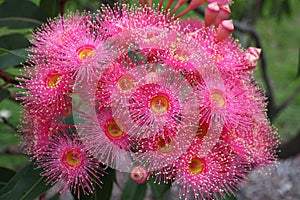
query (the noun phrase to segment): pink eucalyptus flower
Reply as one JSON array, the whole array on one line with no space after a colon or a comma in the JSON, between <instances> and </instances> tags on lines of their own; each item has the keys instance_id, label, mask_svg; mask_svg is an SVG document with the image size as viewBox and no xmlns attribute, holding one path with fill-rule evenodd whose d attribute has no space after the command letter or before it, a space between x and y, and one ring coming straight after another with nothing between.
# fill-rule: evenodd
<instances>
[{"instance_id":1,"label":"pink eucalyptus flower","mask_svg":"<svg viewBox=\"0 0 300 200\"><path fill-rule=\"evenodd\" d=\"M123 101L117 101L113 102L113 114L118 121L122 121L129 135L136 137L147 137L162 133L165 126L172 127L181 126L192 132L194 123L198 116L198 110L196 105L197 99L196 95L192 94L192 88L185 78L167 66L153 65L142 65L131 70L137 80L139 80L134 89L124 95L128 98L125 106ZM187 109L186 103L191 107L196 106L195 109ZM118 92L114 99L118 100L120 95Z\"/></svg>"},{"instance_id":2,"label":"pink eucalyptus flower","mask_svg":"<svg viewBox=\"0 0 300 200\"><path fill-rule=\"evenodd\" d=\"M53 113L48 113L48 115L41 113L36 112L24 106L24 110L22 114L22 122L20 126L20 131L22 143L22 148L24 152L34 158L39 155L37 153L43 151L50 141L53 133L59 131L61 128L61 126L58 122L57 116Z\"/></svg>"},{"instance_id":3,"label":"pink eucalyptus flower","mask_svg":"<svg viewBox=\"0 0 300 200\"><path fill-rule=\"evenodd\" d=\"M250 164L257 168L266 166L267 165L274 165L276 160L276 155L278 144L278 137L274 129L272 128L267 120L261 117L262 118L253 118L252 123L245 127L238 127L235 129L224 129L224 133L223 135L224 139L231 147L232 151L236 153L240 157L246 161Z\"/></svg>"},{"instance_id":4,"label":"pink eucalyptus flower","mask_svg":"<svg viewBox=\"0 0 300 200\"><path fill-rule=\"evenodd\" d=\"M84 119L85 117L86 121L83 125L78 125L77 128L79 131L79 136L83 143L92 154L96 158L102 163L113 168L118 169L122 171L129 171L131 164L131 158L133 143L128 135L124 129L123 122L117 120L112 116L112 112L110 108L101 107L96 109L96 116L89 115L88 113L82 115Z\"/></svg>"},{"instance_id":5,"label":"pink eucalyptus flower","mask_svg":"<svg viewBox=\"0 0 300 200\"><path fill-rule=\"evenodd\" d=\"M106 60L110 58L116 50L110 50L110 48L107 44L104 37L100 35L96 35L91 24L93 23L92 18L89 14L85 13L81 14L77 13L74 15L67 15L51 20L34 33L34 39L30 41L34 46L29 50L34 54L29 57L33 60L42 60L47 59L48 61L59 62L76 75L77 73L82 74L86 74L91 77L99 64L101 67L101 63L106 63ZM52 67L47 65L43 67Z\"/></svg>"},{"instance_id":6,"label":"pink eucalyptus flower","mask_svg":"<svg viewBox=\"0 0 300 200\"><path fill-rule=\"evenodd\" d=\"M156 12L152 9L148 7L130 7L126 5L116 5L113 9L104 6L99 12L97 16L97 20L99 24L99 31L104 34L110 36L116 35L116 34L129 32L136 29L154 26L155 27L163 28L167 27L172 29L178 27L177 22L169 18L165 15L159 12Z\"/></svg>"},{"instance_id":7,"label":"pink eucalyptus flower","mask_svg":"<svg viewBox=\"0 0 300 200\"><path fill-rule=\"evenodd\" d=\"M30 112L36 111L37 112L41 112L56 113L57 116L64 115L67 108L70 103L70 96L72 92L72 88L74 80L71 72L66 68L58 63L54 63L42 61L37 61L36 63L32 63L31 65L26 67L26 71L23 73L26 78L18 78L23 81L24 81L19 87L26 90L25 92L20 92L23 96L19 97L23 105L30 109Z\"/></svg>"},{"instance_id":8,"label":"pink eucalyptus flower","mask_svg":"<svg viewBox=\"0 0 300 200\"><path fill-rule=\"evenodd\" d=\"M44 151L40 152L39 159L35 162L37 162L38 167L43 169L41 175L45 176L48 183L54 184L58 184L60 192L64 192L68 189L77 194L78 198L80 198L81 193L85 194L92 193L94 189L94 184L100 184L101 182L99 178L103 175L103 171L100 167L98 162L88 153L86 149L81 142L76 139L72 139L67 132L56 133L56 134L52 136L52 141L50 141Z\"/></svg>"},{"instance_id":9,"label":"pink eucalyptus flower","mask_svg":"<svg viewBox=\"0 0 300 200\"><path fill-rule=\"evenodd\" d=\"M192 0L186 9L173 17L178 8L187 2L186 0L177 1L169 0L166 10L162 10L163 0L157 6L153 6L151 0L139 2L141 7L116 4L112 9L103 5L100 11L94 15L87 13L69 14L49 21L34 33L29 63L25 70L20 87L24 96L20 97L24 111L22 122L22 133L23 147L36 163L49 183L58 183L61 193L69 189L79 197L81 193L91 193L101 174L100 163L122 171L131 172L131 179L138 184L146 182L149 174L154 175L156 182L172 182L180 187L179 196L188 199L192 196L196 199L222 197L226 194L233 194L252 167L260 167L274 163L278 139L266 116L266 106L264 94L253 82L253 71L258 61L261 50L251 47L246 50L231 36L234 29L233 20L228 20L231 0ZM204 22L196 19L179 21L179 17L205 3L209 2L205 12ZM66 119L73 111L74 126L66 124ZM76 134L64 129L71 128Z\"/></svg>"},{"instance_id":10,"label":"pink eucalyptus flower","mask_svg":"<svg viewBox=\"0 0 300 200\"><path fill-rule=\"evenodd\" d=\"M237 157L230 149L228 145L218 144L212 149L212 151L204 157L198 156L198 145L192 146L187 153L177 160L174 164L177 170L177 173L174 179L174 184L179 184L180 187L179 196L188 199L192 196L196 199L201 199L212 198L217 199L219 193L221 197L227 194L233 194L241 180L245 178L245 174L248 170L247 164Z\"/></svg>"},{"instance_id":11,"label":"pink eucalyptus flower","mask_svg":"<svg viewBox=\"0 0 300 200\"><path fill-rule=\"evenodd\" d=\"M184 154L191 144L194 136L190 130L180 129L165 127L163 134L157 134L157 136L146 138L138 139L137 141L138 145L136 147L137 150L136 155L136 162L138 163L150 172L156 171L166 167L175 160Z\"/></svg>"}]
</instances>

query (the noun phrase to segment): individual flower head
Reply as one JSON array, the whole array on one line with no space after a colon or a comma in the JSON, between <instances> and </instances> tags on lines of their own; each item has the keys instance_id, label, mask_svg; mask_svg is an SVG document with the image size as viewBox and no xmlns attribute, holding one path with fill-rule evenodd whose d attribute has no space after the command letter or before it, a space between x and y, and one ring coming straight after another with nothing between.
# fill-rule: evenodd
<instances>
[{"instance_id":1,"label":"individual flower head","mask_svg":"<svg viewBox=\"0 0 300 200\"><path fill-rule=\"evenodd\" d=\"M135 164L144 167L147 171L152 172L159 170L167 166L186 152L192 141L194 137L194 135L191 129L187 129L179 127L178 128L165 127L162 131L165 133L160 133L148 138L136 138L135 141L136 142L135 149Z\"/></svg>"},{"instance_id":2,"label":"individual flower head","mask_svg":"<svg viewBox=\"0 0 300 200\"><path fill-rule=\"evenodd\" d=\"M190 106L196 106L197 99L195 95L192 94L192 89L183 76L182 76L174 71L169 67L164 65L142 65L132 69L132 73L139 81L131 92L125 94L128 102L114 101L112 105L113 110L113 114L117 120L123 122L125 130L127 130L128 134L137 137L147 137L162 133L165 126L172 127L182 126L188 129L192 128L194 121L199 115L197 108L187 110L186 103ZM119 94L117 92L113 99L119 100Z\"/></svg>"},{"instance_id":3,"label":"individual flower head","mask_svg":"<svg viewBox=\"0 0 300 200\"><path fill-rule=\"evenodd\" d=\"M163 169L172 163L181 156L186 153L187 150L190 146L195 136L192 131L196 132L195 130L187 129L179 127L175 128L165 127L163 134L158 134L155 136L147 138L137 139L136 152L136 157L135 157L137 165L143 166L147 171L152 172Z\"/></svg>"},{"instance_id":4,"label":"individual flower head","mask_svg":"<svg viewBox=\"0 0 300 200\"><path fill-rule=\"evenodd\" d=\"M70 70L60 63L37 60L36 62L32 63L28 66L27 65L23 73L26 78L18 78L23 81L18 87L26 90L20 93L25 96L18 97L22 102L22 104L26 106L26 108L36 112L55 113L58 115L64 115L66 110L70 103L70 97L72 90L74 79Z\"/></svg>"},{"instance_id":5,"label":"individual flower head","mask_svg":"<svg viewBox=\"0 0 300 200\"><path fill-rule=\"evenodd\" d=\"M21 147L24 152L29 155L33 158L36 158L39 154L39 152L43 152L46 147L51 140L52 134L60 130L61 130L62 126L59 122L56 113L51 112L46 115L43 113L32 111L30 108L24 107L24 110L22 114L22 121L20 125L20 131L22 143Z\"/></svg>"},{"instance_id":6,"label":"individual flower head","mask_svg":"<svg viewBox=\"0 0 300 200\"><path fill-rule=\"evenodd\" d=\"M194 38L205 51L206 53L218 68L222 76L226 76L235 77L238 79L247 79L252 73L252 69L254 69L253 64L250 64L251 61L248 60L254 56L249 57L250 54L243 50L237 40L233 40L230 35L222 35L222 33L219 33L217 29L220 29L220 27L216 28L212 27L213 28L203 28L194 30L198 23L201 25L204 23L200 21L194 20L185 30L188 34ZM217 37L218 38L224 37L223 41L218 41Z\"/></svg>"},{"instance_id":7,"label":"individual flower head","mask_svg":"<svg viewBox=\"0 0 300 200\"><path fill-rule=\"evenodd\" d=\"M131 62L130 58L127 54L123 54L118 60L111 63L109 65L105 70L101 76L98 81L97 86L95 93L95 100L96 100L99 107L106 106L110 106L112 102L112 94L117 90L122 93L126 93L133 89L136 81L135 78L131 74L127 73L135 64Z\"/></svg>"},{"instance_id":8,"label":"individual flower head","mask_svg":"<svg viewBox=\"0 0 300 200\"><path fill-rule=\"evenodd\" d=\"M133 143L128 135L124 129L123 122L118 120L113 117L112 112L110 107L97 107L94 114L90 107L84 110L86 111L75 117L75 121L80 121L80 124L76 126L79 136L83 143L93 155L96 158L102 163L110 167L123 171L129 171L131 167L132 163L132 151Z\"/></svg>"},{"instance_id":9,"label":"individual flower head","mask_svg":"<svg viewBox=\"0 0 300 200\"><path fill-rule=\"evenodd\" d=\"M34 33L34 39L30 41L34 46L29 50L34 54L29 57L33 60L45 60L63 63L66 67L76 75L78 73L88 73L87 76L91 76L95 70L95 65L98 63L103 63L116 51L111 51L109 46L102 35L96 34L92 27L93 22L91 16L87 13L81 14L77 13L73 15L70 14L51 20L39 30Z\"/></svg>"},{"instance_id":10,"label":"individual flower head","mask_svg":"<svg viewBox=\"0 0 300 200\"><path fill-rule=\"evenodd\" d=\"M176 21L174 21L163 14L159 12L155 12L154 10L149 7L138 7L134 6L130 7L126 5L117 5L112 9L105 6L102 7L97 16L97 20L99 24L99 32L109 36L118 35L116 34L130 32L137 29L142 28L148 27L167 28L174 29L178 26Z\"/></svg>"},{"instance_id":11,"label":"individual flower head","mask_svg":"<svg viewBox=\"0 0 300 200\"><path fill-rule=\"evenodd\" d=\"M244 82L235 78L228 77L227 79L220 78L221 74L215 76L219 78L214 78L213 72L210 74L203 74L205 84L200 86L198 92L200 99L200 108L202 116L202 120L208 122L212 116L218 115L220 119L222 124L226 126L235 126L233 125L245 126L251 121L248 116L255 116L255 113L265 111L263 105L259 106L253 99L253 94L251 88L244 84ZM260 102L262 99L260 95ZM249 93L252 93L250 96ZM223 82L223 84L219 83Z\"/></svg>"},{"instance_id":12,"label":"individual flower head","mask_svg":"<svg viewBox=\"0 0 300 200\"><path fill-rule=\"evenodd\" d=\"M219 5L215 3L208 4L206 11L207 15L205 19L205 24L198 19L188 20L182 20L181 30L196 39L202 48L203 47L207 54L210 58L220 70L222 75L230 74L242 78L248 74L247 72L252 69L249 65L249 58L247 58L247 53L242 49L240 45L237 41L232 39L230 35L234 29L233 24L231 20L225 20L230 16L230 11L226 10L228 6L221 6L219 9ZM220 15L222 16L218 25L216 24L212 27L208 26ZM227 14L222 14L226 11Z\"/></svg>"},{"instance_id":13,"label":"individual flower head","mask_svg":"<svg viewBox=\"0 0 300 200\"><path fill-rule=\"evenodd\" d=\"M100 177L104 174L98 163L90 154L82 143L72 136L70 136L71 133L64 131L56 134L52 136L52 141L48 143L47 148L42 152L40 152L39 159L36 160L38 168L42 169L41 175L46 177L46 182L53 184L58 184L60 192L65 192L68 188L80 198L81 193L86 194L93 192L94 188L94 184L101 184Z\"/></svg>"},{"instance_id":14,"label":"individual flower head","mask_svg":"<svg viewBox=\"0 0 300 200\"><path fill-rule=\"evenodd\" d=\"M47 24L45 24L33 34L34 38L30 41L34 46L29 50L35 54L32 58L39 57L43 57L51 59L72 59L69 54L73 54L69 48L70 52L64 52L64 54L59 54L61 49L68 48L73 43L77 42L81 40L83 36L89 33L89 28L86 23L91 19L90 16L85 13L83 14L76 13L75 15L70 14L65 16L59 17L53 20L49 20ZM79 55L78 54L78 58L84 58L83 54Z\"/></svg>"},{"instance_id":15,"label":"individual flower head","mask_svg":"<svg viewBox=\"0 0 300 200\"><path fill-rule=\"evenodd\" d=\"M263 167L267 165L272 165L275 163L278 144L278 137L274 129L270 126L269 122L265 118L256 116L257 118L252 118L252 123L245 127L239 127L239 126L234 129L224 129L223 137L226 142L230 145L233 152L243 159L256 168ZM255 137L255 139L252 138Z\"/></svg>"},{"instance_id":16,"label":"individual flower head","mask_svg":"<svg viewBox=\"0 0 300 200\"><path fill-rule=\"evenodd\" d=\"M167 50L163 52L158 55L158 59L161 59L161 62L163 62L174 69L177 73L181 74L191 86L195 89L195 85L203 84L202 71L202 66L210 65L210 62L207 57L204 51L199 50L200 46L197 45L195 40L191 37L187 35L178 35L178 37L172 41L172 42L168 47L167 45Z\"/></svg>"},{"instance_id":17,"label":"individual flower head","mask_svg":"<svg viewBox=\"0 0 300 200\"><path fill-rule=\"evenodd\" d=\"M197 145L191 146L187 153L177 160L174 164L176 166L177 172L173 183L179 185L179 196L188 199L192 196L196 199L201 199L212 198L217 199L219 194L223 196L226 194L233 194L241 180L245 178L245 175L248 170L247 164L238 158L230 149L228 145L219 142L212 150L210 153L203 157L198 155L198 148L201 142Z\"/></svg>"}]
</instances>

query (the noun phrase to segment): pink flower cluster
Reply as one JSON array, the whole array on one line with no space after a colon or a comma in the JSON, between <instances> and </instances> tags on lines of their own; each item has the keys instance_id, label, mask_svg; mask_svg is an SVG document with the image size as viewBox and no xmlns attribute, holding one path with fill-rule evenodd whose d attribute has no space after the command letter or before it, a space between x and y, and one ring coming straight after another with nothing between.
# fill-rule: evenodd
<instances>
[{"instance_id":1,"label":"pink flower cluster","mask_svg":"<svg viewBox=\"0 0 300 200\"><path fill-rule=\"evenodd\" d=\"M129 172L134 182L139 184L145 182L149 176L155 176L157 181L171 182L180 186L179 196L186 199L192 196L198 199L222 196L233 193L238 189L238 185L254 167L261 167L274 162L276 158L277 137L266 116L266 98L254 81L253 72L259 59L260 49L251 47L245 50L230 36L234 29L232 20L228 20L230 13L229 0L209 0L205 10L204 22L197 19L178 19L184 14L206 2L206 0L192 0L187 9L175 16L173 14L186 0L179 0L171 10L172 1L162 10L163 0L156 6L150 1L140 1L140 6L115 5L112 9L103 5L97 14L83 13L69 14L49 21L33 34L30 59L25 67L21 87L24 95L19 99L23 101L22 140L23 148L43 171L42 175L46 177L49 183L59 184L61 193L69 189L80 197L80 193L92 193L95 185L101 183L102 165Z\"/></svg>"}]
</instances>

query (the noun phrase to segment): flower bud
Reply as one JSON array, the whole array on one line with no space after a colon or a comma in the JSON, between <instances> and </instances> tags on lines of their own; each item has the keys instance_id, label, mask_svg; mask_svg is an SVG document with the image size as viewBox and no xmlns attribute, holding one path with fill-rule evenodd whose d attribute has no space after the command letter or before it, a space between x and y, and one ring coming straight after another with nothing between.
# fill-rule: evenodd
<instances>
[{"instance_id":1,"label":"flower bud","mask_svg":"<svg viewBox=\"0 0 300 200\"><path fill-rule=\"evenodd\" d=\"M204 20L205 22L205 26L207 26L207 27L211 25L215 20L218 15L218 14L220 10L220 9L217 3L215 2L213 3L211 3L206 7L205 12L205 16Z\"/></svg>"},{"instance_id":2,"label":"flower bud","mask_svg":"<svg viewBox=\"0 0 300 200\"><path fill-rule=\"evenodd\" d=\"M146 182L148 178L149 174L145 168L141 166L136 166L132 168L130 173L130 177L134 183L138 184L142 184Z\"/></svg>"},{"instance_id":3,"label":"flower bud","mask_svg":"<svg viewBox=\"0 0 300 200\"><path fill-rule=\"evenodd\" d=\"M224 22L223 20L217 30L217 34L216 39L217 37L217 42L220 42L227 38L233 31L234 29L233 21L231 20L224 20Z\"/></svg>"},{"instance_id":4,"label":"flower bud","mask_svg":"<svg viewBox=\"0 0 300 200\"><path fill-rule=\"evenodd\" d=\"M231 11L229 7L229 5L224 5L220 7L220 11L219 11L218 15L215 20L215 26L218 27L220 23L222 23L223 20L227 20L229 17L231 13Z\"/></svg>"}]
</instances>

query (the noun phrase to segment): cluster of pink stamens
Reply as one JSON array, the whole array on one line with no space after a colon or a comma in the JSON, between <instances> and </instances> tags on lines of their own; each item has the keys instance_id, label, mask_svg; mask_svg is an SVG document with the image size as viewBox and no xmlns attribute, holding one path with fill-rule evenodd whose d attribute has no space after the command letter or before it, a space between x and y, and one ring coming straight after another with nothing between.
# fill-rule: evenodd
<instances>
[{"instance_id":1,"label":"cluster of pink stamens","mask_svg":"<svg viewBox=\"0 0 300 200\"><path fill-rule=\"evenodd\" d=\"M253 47L245 50L230 36L234 29L232 20L228 20L230 13L230 0L192 0L186 9L176 15L177 9L187 2L186 0L169 0L163 11L163 0L156 6L150 1L141 0L139 6L116 5L112 8L104 6L93 17L88 13L68 15L50 21L34 33L32 43L30 59L25 68L22 86L24 96L20 97L24 107L22 136L24 149L43 170L42 175L47 177L47 182L59 184L61 192L69 189L76 193L93 193L94 185L101 183L102 170L100 164L119 170L129 172L133 181L138 184L143 183L151 176L155 176L157 181L171 182L180 186L180 196L188 200L191 195L197 199L222 197L226 194L233 194L246 174L255 167L260 167L274 162L277 142L276 134L266 118L265 96L253 81L253 70L256 66L261 50ZM197 19L178 19L183 15L205 3L208 2L205 11L204 22Z\"/></svg>"}]
</instances>

